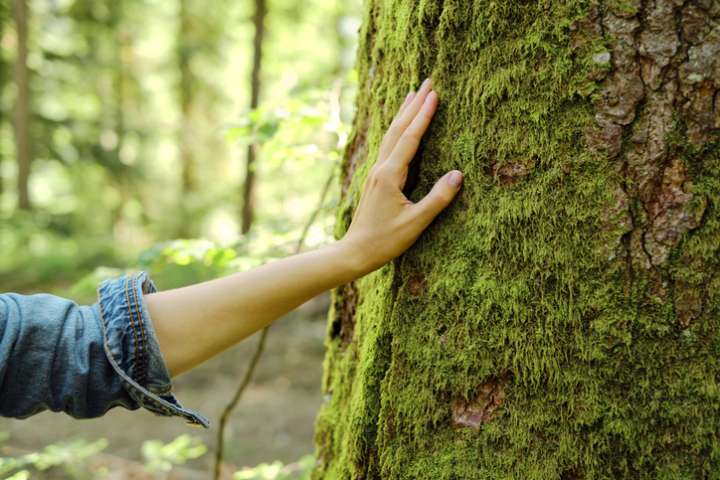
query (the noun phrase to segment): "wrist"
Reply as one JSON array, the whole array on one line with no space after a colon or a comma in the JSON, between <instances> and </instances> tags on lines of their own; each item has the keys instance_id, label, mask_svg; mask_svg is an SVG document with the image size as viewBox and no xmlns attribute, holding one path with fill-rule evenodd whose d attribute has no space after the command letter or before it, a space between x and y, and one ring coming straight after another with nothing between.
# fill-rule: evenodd
<instances>
[{"instance_id":1,"label":"wrist","mask_svg":"<svg viewBox=\"0 0 720 480\"><path fill-rule=\"evenodd\" d=\"M375 269L367 255L368 251L360 242L346 236L340 240L336 241L333 245L337 250L343 264L342 268L346 273L349 278L345 283L361 277L371 272Z\"/></svg>"}]
</instances>

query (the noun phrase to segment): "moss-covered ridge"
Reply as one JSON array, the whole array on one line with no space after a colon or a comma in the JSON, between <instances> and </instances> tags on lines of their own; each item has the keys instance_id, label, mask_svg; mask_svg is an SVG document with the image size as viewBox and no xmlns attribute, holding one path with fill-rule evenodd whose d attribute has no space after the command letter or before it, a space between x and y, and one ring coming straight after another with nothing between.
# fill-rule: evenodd
<instances>
[{"instance_id":1,"label":"moss-covered ridge","mask_svg":"<svg viewBox=\"0 0 720 480\"><path fill-rule=\"evenodd\" d=\"M407 190L413 200L421 198L444 172L457 168L466 174L460 197L403 257L355 283L356 294L337 293L330 317L324 385L327 400L317 421L318 478L430 478L434 479L517 478L712 478L718 470L720 415L718 319L718 251L720 227L716 206L720 195L720 151L714 134L689 143L687 114L673 103L672 125L663 139L666 157L652 198L644 198L631 162L633 151L646 151L632 139L652 112L652 86L633 106L633 117L627 123L597 124L610 88L622 38L603 22L617 18L638 21L637 37L652 20L651 6L631 2L604 4L569 1L538 2L368 0L357 61L361 82L354 135L345 160L345 195L338 214L338 236L344 232L383 133L406 92L430 74L442 103L416 162L417 175ZM669 245L667 258L658 265L646 265L633 255L642 249L643 233L656 228L647 211L652 200L680 189L673 201L693 198L664 212L696 208L702 213ZM665 189L663 172L678 162L680 171ZM688 2L672 11L681 23ZM688 304L692 314L683 322L679 315ZM351 337L336 334L340 320ZM671 183L680 174L682 186Z\"/></svg>"}]
</instances>

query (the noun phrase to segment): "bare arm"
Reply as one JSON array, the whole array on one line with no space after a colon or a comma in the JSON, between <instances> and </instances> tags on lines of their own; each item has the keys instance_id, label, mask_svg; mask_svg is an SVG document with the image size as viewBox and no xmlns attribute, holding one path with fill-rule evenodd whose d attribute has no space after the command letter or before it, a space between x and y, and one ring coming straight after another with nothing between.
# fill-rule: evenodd
<instances>
[{"instance_id":1,"label":"bare arm","mask_svg":"<svg viewBox=\"0 0 720 480\"><path fill-rule=\"evenodd\" d=\"M450 172L439 180L428 195L414 204L402 194L410 163L437 107L438 98L427 79L417 93L409 94L385 136L379 150L377 160L369 175L348 232L341 240L317 250L292 256L243 272L185 287L146 295L146 303L155 328L162 353L172 376L177 375L192 368L240 341L320 293L371 272L402 253L414 243L420 234L452 200L461 187L462 175L457 171Z\"/></svg>"}]
</instances>

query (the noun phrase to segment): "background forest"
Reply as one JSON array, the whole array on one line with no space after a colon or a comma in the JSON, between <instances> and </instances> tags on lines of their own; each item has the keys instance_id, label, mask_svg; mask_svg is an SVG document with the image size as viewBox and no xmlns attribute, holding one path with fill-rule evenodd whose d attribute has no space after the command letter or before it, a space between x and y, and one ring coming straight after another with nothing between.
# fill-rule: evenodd
<instances>
[{"instance_id":1,"label":"background forest","mask_svg":"<svg viewBox=\"0 0 720 480\"><path fill-rule=\"evenodd\" d=\"M147 269L160 290L193 283L260 264L331 240L339 161L349 128L356 81L352 67L359 22L359 0L248 0L244 2L185 0L2 0L0 12L0 291L55 293L85 303L94 303L97 282L130 270ZM212 466L219 416L239 384L255 347L253 338L174 382L180 401L212 418L212 430L188 432L182 421L115 409L102 419L81 422L46 412L25 421L0 420L0 478L207 478ZM225 434L226 478L300 478L311 463L313 422L319 403L327 297L313 300L274 326L253 381L230 419Z\"/></svg>"}]
</instances>

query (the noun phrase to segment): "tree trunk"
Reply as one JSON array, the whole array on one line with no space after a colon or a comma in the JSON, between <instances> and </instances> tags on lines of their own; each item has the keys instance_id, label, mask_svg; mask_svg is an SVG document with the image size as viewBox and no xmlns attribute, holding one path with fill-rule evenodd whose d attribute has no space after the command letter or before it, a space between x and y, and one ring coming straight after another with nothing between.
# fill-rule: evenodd
<instances>
[{"instance_id":1,"label":"tree trunk","mask_svg":"<svg viewBox=\"0 0 720 480\"><path fill-rule=\"evenodd\" d=\"M28 48L28 8L26 0L14 0L14 10L17 39L17 55L15 63L16 102L15 107L15 137L17 164L17 183L18 205L20 209L29 210L31 205L28 186L30 174L31 162L30 127L30 106L29 73L27 64Z\"/></svg>"},{"instance_id":2,"label":"tree trunk","mask_svg":"<svg viewBox=\"0 0 720 480\"><path fill-rule=\"evenodd\" d=\"M179 0L177 50L177 56L179 75L179 87L180 127L178 137L178 146L180 159L181 177L180 220L178 226L177 235L181 237L187 237L192 235L192 216L189 197L196 189L196 176L193 144L194 132L192 122L192 113L194 97L194 80L190 62L195 45L195 39L191 31L191 20L189 0Z\"/></svg>"},{"instance_id":3,"label":"tree trunk","mask_svg":"<svg viewBox=\"0 0 720 480\"><path fill-rule=\"evenodd\" d=\"M314 479L470 479L715 478L720 470L720 213L720 2L709 0L507 2L443 0L368 0L360 34L358 112L345 158L337 234L345 232L382 135L408 90L430 74L442 103L411 170L407 194L417 201L444 172L457 168L466 174L459 196L406 254L378 271L335 291L329 321L323 388L327 398L316 423L317 464Z\"/></svg>"},{"instance_id":4,"label":"tree trunk","mask_svg":"<svg viewBox=\"0 0 720 480\"><path fill-rule=\"evenodd\" d=\"M124 0L116 0L110 3L110 9L111 19L110 23L115 41L114 50L114 59L115 63L112 74L114 119L114 128L117 138L116 145L114 149L114 153L118 164L122 163L121 156L126 134L125 107L126 97L125 93L126 89L126 52L128 48L128 36L124 26Z\"/></svg>"},{"instance_id":5,"label":"tree trunk","mask_svg":"<svg viewBox=\"0 0 720 480\"><path fill-rule=\"evenodd\" d=\"M254 35L253 42L253 59L250 82L251 96L249 110L255 110L259 105L260 89L261 85L262 49L265 32L265 17L267 13L266 0L255 0L255 8L253 16ZM242 194L243 198L241 217L241 232L244 234L248 232L252 223L254 215L256 157L258 146L252 142L247 149L245 169L245 177Z\"/></svg>"},{"instance_id":6,"label":"tree trunk","mask_svg":"<svg viewBox=\"0 0 720 480\"><path fill-rule=\"evenodd\" d=\"M112 111L113 117L112 126L116 135L116 141L113 151L114 161L117 167L123 164L122 154L126 133L125 111L126 95L126 71L125 52L128 47L128 36L125 30L124 23L125 12L124 7L124 0L116 0L110 3L110 15L109 24L114 42L113 49L114 65L112 71ZM129 200L129 194L125 179L121 176L114 176L113 180L121 199L109 213L110 223L115 230L123 219L123 211Z\"/></svg>"},{"instance_id":7,"label":"tree trunk","mask_svg":"<svg viewBox=\"0 0 720 480\"><path fill-rule=\"evenodd\" d=\"M5 57L5 52L0 49L0 99L2 99L8 82L8 63ZM6 26L9 22L10 12L9 6L4 3L0 3L0 43L2 43ZM4 186L3 167L5 151L0 149L0 205L2 205L2 200L4 193ZM0 100L0 131L2 130L3 125L7 118L7 112L4 103Z\"/></svg>"}]
</instances>

